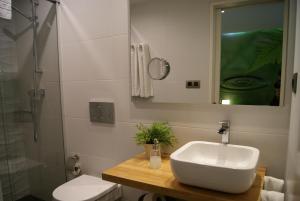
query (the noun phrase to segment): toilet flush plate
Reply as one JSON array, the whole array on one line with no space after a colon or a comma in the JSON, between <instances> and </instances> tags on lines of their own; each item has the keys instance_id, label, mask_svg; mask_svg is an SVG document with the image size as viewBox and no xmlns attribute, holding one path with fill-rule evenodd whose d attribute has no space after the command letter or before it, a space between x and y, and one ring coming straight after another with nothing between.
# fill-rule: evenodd
<instances>
[{"instance_id":1,"label":"toilet flush plate","mask_svg":"<svg viewBox=\"0 0 300 201\"><path fill-rule=\"evenodd\" d=\"M89 102L90 121L93 122L103 123L114 124L115 122L115 116L114 103L112 102Z\"/></svg>"}]
</instances>

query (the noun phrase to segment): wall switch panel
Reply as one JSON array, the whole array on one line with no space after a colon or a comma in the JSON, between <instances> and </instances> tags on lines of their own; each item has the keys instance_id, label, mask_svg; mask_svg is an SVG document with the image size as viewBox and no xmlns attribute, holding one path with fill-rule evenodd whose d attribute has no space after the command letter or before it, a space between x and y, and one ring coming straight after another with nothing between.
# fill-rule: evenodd
<instances>
[{"instance_id":1,"label":"wall switch panel","mask_svg":"<svg viewBox=\"0 0 300 201\"><path fill-rule=\"evenodd\" d=\"M114 103L112 102L89 102L90 121L93 122L106 123L110 124L114 124L115 122L115 116Z\"/></svg>"},{"instance_id":2,"label":"wall switch panel","mask_svg":"<svg viewBox=\"0 0 300 201\"><path fill-rule=\"evenodd\" d=\"M186 83L186 88L191 89L199 89L200 87L200 80L187 80Z\"/></svg>"}]
</instances>

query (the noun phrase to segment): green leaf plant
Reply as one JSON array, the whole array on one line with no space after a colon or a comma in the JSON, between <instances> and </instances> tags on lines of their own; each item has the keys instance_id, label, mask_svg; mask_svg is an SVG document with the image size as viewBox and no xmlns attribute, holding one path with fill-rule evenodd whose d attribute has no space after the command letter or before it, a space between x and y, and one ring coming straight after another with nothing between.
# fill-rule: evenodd
<instances>
[{"instance_id":1,"label":"green leaf plant","mask_svg":"<svg viewBox=\"0 0 300 201\"><path fill-rule=\"evenodd\" d=\"M165 146L169 146L173 147L177 140L173 133L171 128L167 122L154 122L150 127L146 127L145 125L141 123L137 124L137 126L138 132L136 133L135 140L138 145L150 144L154 144L154 139L158 139L159 143Z\"/></svg>"}]
</instances>

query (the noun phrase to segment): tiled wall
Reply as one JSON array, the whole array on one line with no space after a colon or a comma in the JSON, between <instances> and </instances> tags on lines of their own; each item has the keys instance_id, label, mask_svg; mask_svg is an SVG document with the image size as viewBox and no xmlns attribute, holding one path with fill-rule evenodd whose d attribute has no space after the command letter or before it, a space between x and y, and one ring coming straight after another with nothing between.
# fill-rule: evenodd
<instances>
[{"instance_id":1,"label":"tiled wall","mask_svg":"<svg viewBox=\"0 0 300 201\"><path fill-rule=\"evenodd\" d=\"M14 39L15 31L15 27L14 20L11 21L0 19L0 92L0 113L2 117L0 121L1 128L0 131L0 184L0 200L7 200L18 199L28 194L29 192L29 184L26 172L23 167L26 165L24 143L23 138L24 134L18 123L15 120L15 115L18 111L20 103L17 94L17 75L18 71L16 47L17 45Z\"/></svg>"},{"instance_id":2,"label":"tiled wall","mask_svg":"<svg viewBox=\"0 0 300 201\"><path fill-rule=\"evenodd\" d=\"M60 11L61 63L62 75L64 124L67 154L78 153L81 157L83 170L90 174L99 175L102 170L115 164L137 153L141 152L142 148L135 145L133 137L136 131L135 126L137 122L150 122L156 120L162 120L170 122L177 137L180 145L192 140L220 141L220 137L216 134L219 120L230 119L232 123L232 143L254 146L261 150L261 164L268 167L268 174L282 178L284 173L288 127L289 123L289 98L286 99L286 106L282 107L244 106L228 106L204 104L157 104L131 101L129 89L129 38L128 29L129 25L128 4L127 0L62 0ZM106 99L108 98L114 100L116 109L116 123L112 125L97 124L89 122L88 103L92 98ZM126 189L125 200L136 200L136 194ZM201 68L207 68L207 65L199 63ZM288 86L287 94L291 93Z\"/></svg>"}]
</instances>

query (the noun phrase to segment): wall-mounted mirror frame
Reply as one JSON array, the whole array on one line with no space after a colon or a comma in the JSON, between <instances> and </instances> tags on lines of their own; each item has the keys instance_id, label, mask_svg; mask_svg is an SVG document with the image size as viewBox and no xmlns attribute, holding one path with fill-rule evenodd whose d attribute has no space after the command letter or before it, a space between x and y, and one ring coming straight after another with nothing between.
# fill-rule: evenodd
<instances>
[{"instance_id":1,"label":"wall-mounted mirror frame","mask_svg":"<svg viewBox=\"0 0 300 201\"><path fill-rule=\"evenodd\" d=\"M216 2L211 4L211 65L210 71L211 75L210 77L211 93L211 103L216 104L221 104L220 97L220 89L221 67L221 36L222 32L221 28L222 24L221 20L222 10L225 9L245 6L257 4L263 4L275 2L283 2L284 6L283 40L282 55L281 77L280 94L279 106L283 106L284 102L286 83L287 53L288 35L289 13L289 9L288 0L235 0L233 1L228 1ZM228 104L226 101L224 104Z\"/></svg>"}]
</instances>

